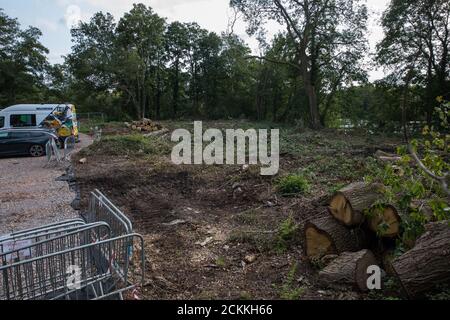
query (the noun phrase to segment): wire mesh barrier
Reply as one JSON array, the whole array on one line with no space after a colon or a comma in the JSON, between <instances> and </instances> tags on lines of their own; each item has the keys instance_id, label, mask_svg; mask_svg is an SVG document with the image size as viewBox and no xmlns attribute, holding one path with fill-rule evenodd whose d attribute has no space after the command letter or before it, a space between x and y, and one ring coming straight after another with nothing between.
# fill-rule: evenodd
<instances>
[{"instance_id":1,"label":"wire mesh barrier","mask_svg":"<svg viewBox=\"0 0 450 320\"><path fill-rule=\"evenodd\" d=\"M66 162L70 162L70 158L72 154L75 150L76 145L76 141L75 137L71 136L64 139L64 145L61 146L61 150L58 145L59 141L58 143L55 139L50 139L46 145L46 149L47 165L55 164L57 165Z\"/></svg>"},{"instance_id":2,"label":"wire mesh barrier","mask_svg":"<svg viewBox=\"0 0 450 320\"><path fill-rule=\"evenodd\" d=\"M19 232L12 233L8 235L0 237L0 252L4 252L3 247L5 244L13 242L13 243L17 243L21 241L27 241L32 239L36 242L48 239L68 232L75 231L82 228L86 227L86 222L80 218L75 220L70 220L53 224L40 227L33 229L24 230Z\"/></svg>"},{"instance_id":3,"label":"wire mesh barrier","mask_svg":"<svg viewBox=\"0 0 450 320\"><path fill-rule=\"evenodd\" d=\"M75 225L83 225L87 223L82 219L80 218L76 219L74 219L62 221L43 226L40 226L36 228L32 228L11 233L10 235L0 237L0 241L5 238L8 237L19 237L23 235L34 234L44 233L50 230L61 228L69 227Z\"/></svg>"},{"instance_id":4,"label":"wire mesh barrier","mask_svg":"<svg viewBox=\"0 0 450 320\"><path fill-rule=\"evenodd\" d=\"M94 223L100 221L105 221L110 225L113 236L119 236L131 233L133 229L131 222L109 199L98 190L95 190L91 195L88 212L84 216L85 220L89 223Z\"/></svg>"},{"instance_id":5,"label":"wire mesh barrier","mask_svg":"<svg viewBox=\"0 0 450 320\"><path fill-rule=\"evenodd\" d=\"M99 127L95 127L93 131L94 141L95 142L101 141L102 137L102 134L103 130L98 128Z\"/></svg>"},{"instance_id":6,"label":"wire mesh barrier","mask_svg":"<svg viewBox=\"0 0 450 320\"><path fill-rule=\"evenodd\" d=\"M64 142L64 158L66 161L70 161L70 157L73 152L74 152L76 144L76 140L74 136L69 136L71 137L67 137Z\"/></svg>"},{"instance_id":7,"label":"wire mesh barrier","mask_svg":"<svg viewBox=\"0 0 450 320\"><path fill-rule=\"evenodd\" d=\"M62 234L42 240L35 238L30 238L26 240L20 240L19 246L17 241L9 242L5 242L2 246L2 250L0 253L0 265L6 265L39 256L47 255L56 252L65 250L69 248L73 248L87 244L97 242L110 237L110 227L105 223L95 223L97 224L88 225L77 230Z\"/></svg>"},{"instance_id":8,"label":"wire mesh barrier","mask_svg":"<svg viewBox=\"0 0 450 320\"><path fill-rule=\"evenodd\" d=\"M81 300L124 299L124 293L137 288L144 283L145 273L144 241L142 236L134 233L130 220L97 189L91 196L86 221L75 219L10 234L0 238L0 300Z\"/></svg>"},{"instance_id":9,"label":"wire mesh barrier","mask_svg":"<svg viewBox=\"0 0 450 320\"><path fill-rule=\"evenodd\" d=\"M50 139L46 145L45 150L46 148L47 165L46 163L47 166L56 165L56 166L62 163L67 159L63 153L60 149L56 140L54 139Z\"/></svg>"}]
</instances>

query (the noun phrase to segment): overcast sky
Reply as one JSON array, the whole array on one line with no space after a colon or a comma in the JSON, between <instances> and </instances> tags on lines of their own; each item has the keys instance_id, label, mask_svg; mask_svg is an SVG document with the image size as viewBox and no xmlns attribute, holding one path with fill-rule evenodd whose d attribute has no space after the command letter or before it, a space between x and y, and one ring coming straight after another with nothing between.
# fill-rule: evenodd
<instances>
[{"instance_id":1,"label":"overcast sky","mask_svg":"<svg viewBox=\"0 0 450 320\"><path fill-rule=\"evenodd\" d=\"M110 12L118 19L127 11L131 9L133 3L140 2L150 6L161 16L167 18L169 22L177 20L183 22L196 22L203 28L220 33L226 30L232 12L229 8L229 0L102 0L21 0L17 1L7 0L0 0L0 8L4 9L5 13L11 17L18 18L23 27L30 25L38 27L43 31L42 43L50 50L49 59L51 63L59 63L63 61L62 56L70 52L71 44L70 27L80 20L87 21L94 13L99 11ZM370 33L369 37L372 50L383 34L378 22L381 13L387 5L390 0L366 0L372 15L370 23ZM253 50L257 51L257 42L246 35L244 21L239 21L236 25L234 31L248 42ZM375 70L371 72L372 81L383 77L383 71ZM274 25L271 32L276 33L276 29Z\"/></svg>"}]
</instances>

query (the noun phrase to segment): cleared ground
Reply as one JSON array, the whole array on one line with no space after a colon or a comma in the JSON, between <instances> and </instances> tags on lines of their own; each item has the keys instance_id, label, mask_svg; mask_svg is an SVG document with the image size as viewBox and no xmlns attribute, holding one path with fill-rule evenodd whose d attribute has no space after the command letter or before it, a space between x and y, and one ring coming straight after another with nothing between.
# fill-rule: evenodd
<instances>
[{"instance_id":1,"label":"cleared ground","mask_svg":"<svg viewBox=\"0 0 450 320\"><path fill-rule=\"evenodd\" d=\"M330 195L345 184L362 179L368 171L370 160L377 149L393 151L399 140L356 133L349 134L332 130L319 132L305 131L294 128L281 128L281 170L277 177L262 177L257 166L174 166L170 160L171 143L169 135L159 138L146 138L133 134L121 124L104 127L104 140L83 151L77 158L86 157L86 165L75 162L77 178L85 206L90 190L99 188L116 203L132 218L136 231L144 235L146 243L147 271L147 283L141 293L148 299L362 299L368 297L351 291L325 290L316 285L316 271L304 258L300 230L303 222L323 210ZM295 172L307 178L311 188L303 194L284 198L277 188L278 178ZM223 128L271 128L270 124L228 121L204 123L204 127ZM163 123L168 129L183 128L192 129L192 123L171 123Z\"/></svg>"},{"instance_id":2,"label":"cleared ground","mask_svg":"<svg viewBox=\"0 0 450 320\"><path fill-rule=\"evenodd\" d=\"M67 182L55 180L64 173L64 167L46 166L47 162L45 157L41 158L21 157L14 158L0 158L0 235L6 234L15 231L20 230L75 217L79 214L69 206L75 197L75 194L70 190ZM93 139L86 135L81 135L81 143L76 145L77 151L91 144Z\"/></svg>"}]
</instances>

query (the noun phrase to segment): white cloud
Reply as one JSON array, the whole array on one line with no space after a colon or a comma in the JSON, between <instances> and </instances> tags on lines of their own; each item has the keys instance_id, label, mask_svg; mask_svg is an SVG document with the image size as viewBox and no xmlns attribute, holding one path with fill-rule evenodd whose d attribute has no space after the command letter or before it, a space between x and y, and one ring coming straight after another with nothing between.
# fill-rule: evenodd
<instances>
[{"instance_id":1,"label":"white cloud","mask_svg":"<svg viewBox=\"0 0 450 320\"><path fill-rule=\"evenodd\" d=\"M81 20L82 16L80 7L76 5L69 5L66 9L65 15L64 16L66 24L69 29L77 25L78 25Z\"/></svg>"},{"instance_id":2,"label":"white cloud","mask_svg":"<svg viewBox=\"0 0 450 320\"><path fill-rule=\"evenodd\" d=\"M58 26L55 22L45 18L37 18L36 21L36 26L43 31L49 31L53 32L58 30Z\"/></svg>"}]
</instances>

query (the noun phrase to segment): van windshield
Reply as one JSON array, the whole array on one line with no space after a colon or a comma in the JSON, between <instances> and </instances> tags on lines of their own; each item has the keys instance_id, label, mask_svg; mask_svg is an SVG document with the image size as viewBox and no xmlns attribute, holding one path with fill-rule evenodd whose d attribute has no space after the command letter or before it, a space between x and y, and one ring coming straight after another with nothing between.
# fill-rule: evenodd
<instances>
[{"instance_id":1,"label":"van windshield","mask_svg":"<svg viewBox=\"0 0 450 320\"><path fill-rule=\"evenodd\" d=\"M0 128L3 128L5 124L5 117L4 116L0 116Z\"/></svg>"}]
</instances>

